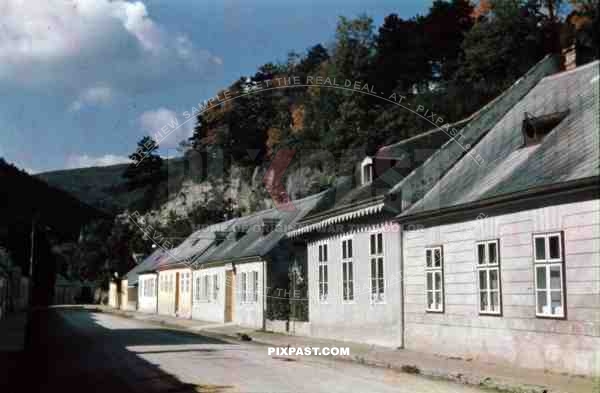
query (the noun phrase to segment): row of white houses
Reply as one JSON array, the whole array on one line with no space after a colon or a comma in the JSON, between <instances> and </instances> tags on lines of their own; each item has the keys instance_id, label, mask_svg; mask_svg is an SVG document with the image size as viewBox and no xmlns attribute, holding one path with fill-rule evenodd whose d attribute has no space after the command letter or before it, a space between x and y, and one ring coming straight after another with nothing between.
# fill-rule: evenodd
<instances>
[{"instance_id":1,"label":"row of white houses","mask_svg":"<svg viewBox=\"0 0 600 393\"><path fill-rule=\"evenodd\" d=\"M125 277L136 299L124 299L122 304L146 312L266 329L268 303L276 296L272 288L287 288L287 272L291 263L306 266L307 298L291 300L308 302L308 320L302 333L310 336L368 343L451 356L585 375L600 373L600 147L599 61L561 72L556 58L544 59L499 97L464 121L439 128L384 148L359 163L349 191L340 187L294 202L294 209L273 209L221 223L194 234L173 251L158 250Z\"/></svg>"}]
</instances>

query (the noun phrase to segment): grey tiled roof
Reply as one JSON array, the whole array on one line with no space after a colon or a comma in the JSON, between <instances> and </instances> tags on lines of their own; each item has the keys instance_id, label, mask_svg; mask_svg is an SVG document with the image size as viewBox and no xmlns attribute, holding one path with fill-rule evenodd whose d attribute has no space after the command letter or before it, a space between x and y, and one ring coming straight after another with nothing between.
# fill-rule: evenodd
<instances>
[{"instance_id":1,"label":"grey tiled roof","mask_svg":"<svg viewBox=\"0 0 600 393\"><path fill-rule=\"evenodd\" d=\"M293 201L292 205L283 206L262 211L232 220L232 225L228 231L225 239L219 244L214 244L200 257L195 260L197 264L226 261L254 257L261 257L266 255L284 239L287 231L296 227L298 221L311 211L318 206L319 202L326 198L332 190L328 190L305 198ZM263 220L277 220L277 227L269 233L263 235L262 228ZM237 228L244 231L241 237L236 234Z\"/></svg>"},{"instance_id":2,"label":"grey tiled roof","mask_svg":"<svg viewBox=\"0 0 600 393\"><path fill-rule=\"evenodd\" d=\"M404 210L422 198L462 157L476 163L477 159L477 149L471 149L501 118L525 96L541 79L558 71L559 67L558 57L548 56L538 63L508 89L481 109L469 117L467 124L457 134L437 151L422 165L417 168L390 191L390 199L402 200Z\"/></svg>"},{"instance_id":3,"label":"grey tiled roof","mask_svg":"<svg viewBox=\"0 0 600 393\"><path fill-rule=\"evenodd\" d=\"M132 286L136 285L138 281L139 275L145 272L149 272L155 270L160 264L165 262L168 256L165 250L158 248L150 255L144 259L141 263L137 265L124 276L128 281L128 286Z\"/></svg>"},{"instance_id":4,"label":"grey tiled roof","mask_svg":"<svg viewBox=\"0 0 600 393\"><path fill-rule=\"evenodd\" d=\"M466 156L456 163L424 197L400 216L405 216L438 209L465 204L561 183L600 176L599 75L599 61L572 70L545 77L497 123L493 127L474 148L483 161L478 163ZM526 113L536 117L568 110L568 115L538 144L524 147L522 124Z\"/></svg>"},{"instance_id":5,"label":"grey tiled roof","mask_svg":"<svg viewBox=\"0 0 600 393\"><path fill-rule=\"evenodd\" d=\"M409 205L420 199L456 162L468 152L471 145L475 145L480 138L541 79L558 70L558 58L548 56L537 64L506 91L487 105L466 119L450 125L445 125L391 145L382 147L376 154L375 160L398 160L393 172L387 170L387 179L378 178L370 184L352 188L326 208L317 210L306 217L301 223L308 225L330 217L353 211L358 208L380 203L385 200L387 211L401 211L394 201L408 200ZM456 135L455 131L459 131L460 135Z\"/></svg>"},{"instance_id":6,"label":"grey tiled roof","mask_svg":"<svg viewBox=\"0 0 600 393\"><path fill-rule=\"evenodd\" d=\"M294 200L291 204L258 212L247 216L236 218L206 227L195 232L191 235L178 246L170 250L159 248L139 265L127 273L128 285L136 285L139 273L185 266L189 266L193 262L194 267L205 263L227 261L252 257L261 257L266 255L283 240L288 230L295 227L298 221L317 206L330 194L331 189L299 200ZM278 227L263 236L262 228L263 220L276 219ZM225 234L224 240L219 243L215 242L219 233ZM244 236L237 236L238 230L245 230Z\"/></svg>"},{"instance_id":7,"label":"grey tiled roof","mask_svg":"<svg viewBox=\"0 0 600 393\"><path fill-rule=\"evenodd\" d=\"M337 189L336 197L329 205L325 205L320 209L315 210L301 221L301 225L309 223L355 210L362 207L382 202L385 195L400 181L428 158L439 148L450 139L450 135L442 129L434 129L390 145L385 146L379 149L373 159L376 172L386 172L385 176L375 178L372 183L352 187L348 178L345 184ZM386 163L382 169L378 167L380 162L395 160L395 167L391 168Z\"/></svg>"}]
</instances>

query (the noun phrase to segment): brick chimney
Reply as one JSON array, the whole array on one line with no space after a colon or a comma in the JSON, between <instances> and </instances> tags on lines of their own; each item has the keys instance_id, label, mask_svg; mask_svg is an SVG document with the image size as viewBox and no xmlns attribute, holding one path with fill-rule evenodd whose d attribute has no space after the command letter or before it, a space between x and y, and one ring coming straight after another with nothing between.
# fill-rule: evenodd
<instances>
[{"instance_id":1,"label":"brick chimney","mask_svg":"<svg viewBox=\"0 0 600 393\"><path fill-rule=\"evenodd\" d=\"M576 56L576 47L574 43L562 49L562 56L563 68L567 71L573 69L577 67Z\"/></svg>"}]
</instances>

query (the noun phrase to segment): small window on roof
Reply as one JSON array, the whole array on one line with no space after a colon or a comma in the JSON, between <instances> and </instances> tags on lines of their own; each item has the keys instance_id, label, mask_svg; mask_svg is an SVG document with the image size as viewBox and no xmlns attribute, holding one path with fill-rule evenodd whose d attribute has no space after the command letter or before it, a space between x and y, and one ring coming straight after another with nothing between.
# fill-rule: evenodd
<instances>
[{"instance_id":1,"label":"small window on roof","mask_svg":"<svg viewBox=\"0 0 600 393\"><path fill-rule=\"evenodd\" d=\"M371 183L373 179L373 161L371 157L367 157L362 161L361 166L361 185L363 185Z\"/></svg>"},{"instance_id":2,"label":"small window on roof","mask_svg":"<svg viewBox=\"0 0 600 393\"><path fill-rule=\"evenodd\" d=\"M522 128L524 142L524 146L530 146L538 143L558 125L565 119L569 112L570 111L564 111L562 112L557 112L539 116L533 116L527 112L525 112Z\"/></svg>"},{"instance_id":3,"label":"small window on roof","mask_svg":"<svg viewBox=\"0 0 600 393\"><path fill-rule=\"evenodd\" d=\"M216 231L218 232L215 232L215 242L218 244L222 243L226 238L227 236L227 232L220 231Z\"/></svg>"}]
</instances>

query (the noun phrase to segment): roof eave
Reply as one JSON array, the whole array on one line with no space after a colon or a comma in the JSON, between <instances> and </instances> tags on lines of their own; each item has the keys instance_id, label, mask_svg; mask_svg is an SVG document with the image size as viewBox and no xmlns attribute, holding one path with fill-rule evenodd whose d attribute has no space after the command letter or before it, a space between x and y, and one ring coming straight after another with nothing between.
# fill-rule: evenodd
<instances>
[{"instance_id":1,"label":"roof eave","mask_svg":"<svg viewBox=\"0 0 600 393\"><path fill-rule=\"evenodd\" d=\"M466 211L472 211L485 208L500 207L517 203L530 201L547 196L551 194L556 196L574 193L586 192L590 191L599 194L600 175L592 177L538 187L499 196L434 210L429 210L422 212L411 214L401 214L395 217L399 223L409 223L444 218L450 218L454 216L463 214Z\"/></svg>"}]
</instances>

